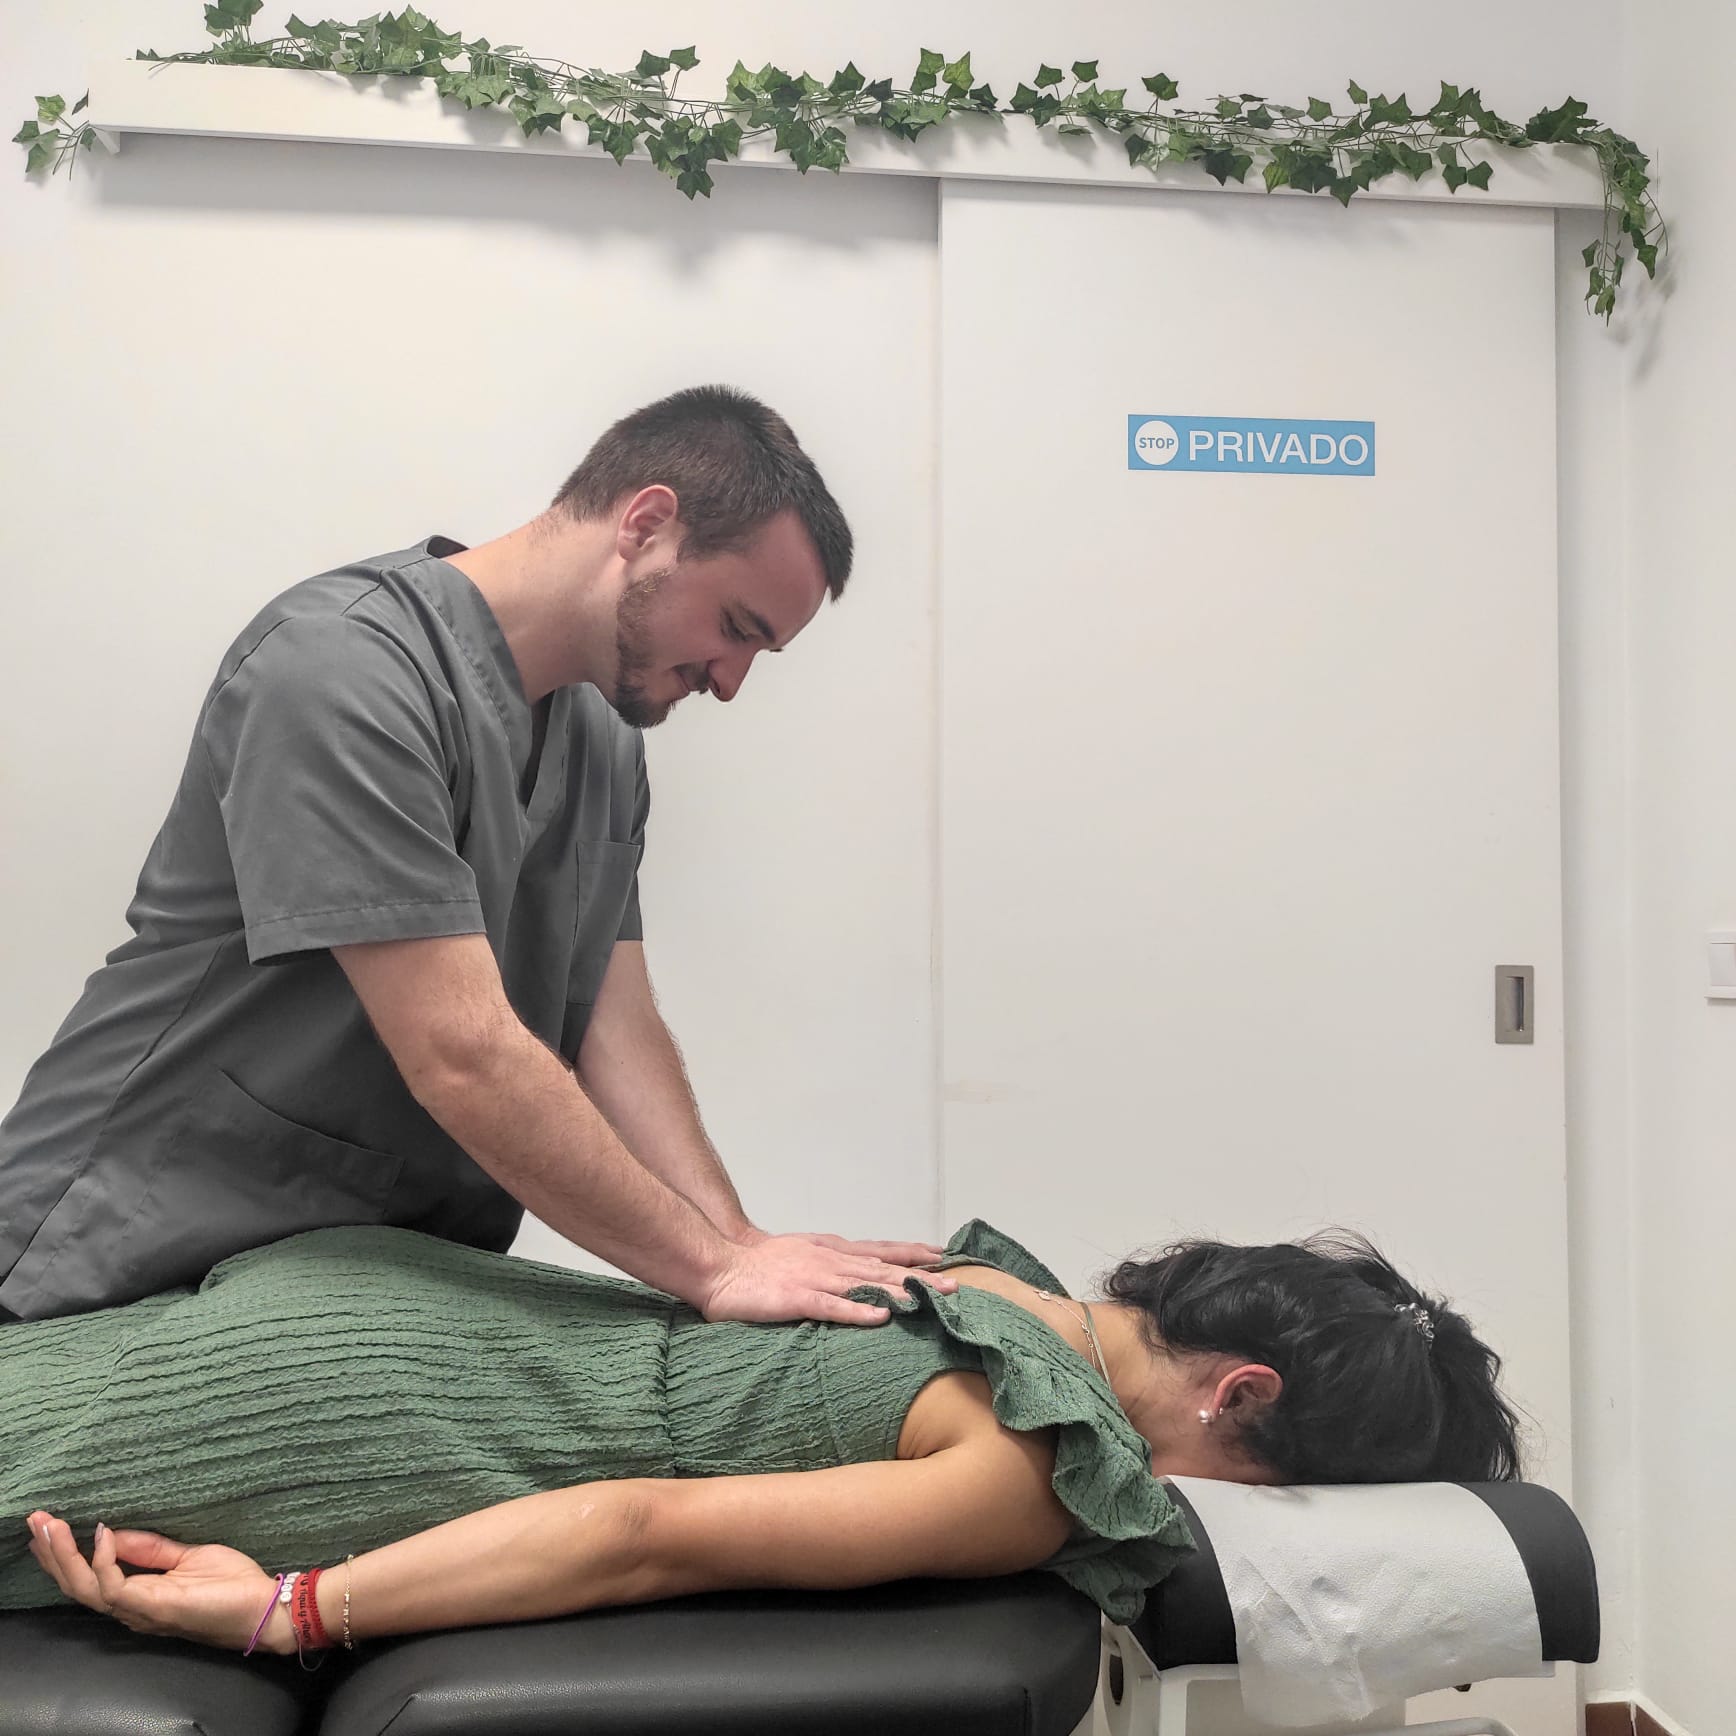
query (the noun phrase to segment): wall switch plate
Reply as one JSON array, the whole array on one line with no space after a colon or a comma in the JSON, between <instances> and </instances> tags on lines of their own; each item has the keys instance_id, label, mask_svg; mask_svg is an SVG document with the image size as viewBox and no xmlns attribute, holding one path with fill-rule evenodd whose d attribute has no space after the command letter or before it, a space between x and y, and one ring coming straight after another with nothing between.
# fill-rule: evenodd
<instances>
[{"instance_id":1,"label":"wall switch plate","mask_svg":"<svg viewBox=\"0 0 1736 1736\"><path fill-rule=\"evenodd\" d=\"M1736 930L1710 932L1708 936L1708 999L1736 1001Z\"/></svg>"}]
</instances>

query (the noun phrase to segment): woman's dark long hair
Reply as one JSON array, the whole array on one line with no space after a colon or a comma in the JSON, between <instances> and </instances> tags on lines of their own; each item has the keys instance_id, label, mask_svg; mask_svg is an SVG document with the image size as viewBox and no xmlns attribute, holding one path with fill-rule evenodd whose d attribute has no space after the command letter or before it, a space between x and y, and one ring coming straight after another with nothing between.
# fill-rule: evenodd
<instances>
[{"instance_id":1,"label":"woman's dark long hair","mask_svg":"<svg viewBox=\"0 0 1736 1736\"><path fill-rule=\"evenodd\" d=\"M1155 1259L1124 1261L1105 1281L1104 1296L1139 1308L1143 1332L1154 1350L1230 1354L1272 1367L1284 1380L1280 1398L1240 1427L1240 1449L1290 1483L1348 1483L1429 1480L1494 1481L1519 1477L1518 1419L1496 1386L1502 1362L1462 1315L1413 1286L1364 1237L1333 1231L1298 1243L1240 1246L1198 1239L1174 1243ZM1412 1306L1426 1310L1434 1336L1425 1335Z\"/></svg>"}]
</instances>

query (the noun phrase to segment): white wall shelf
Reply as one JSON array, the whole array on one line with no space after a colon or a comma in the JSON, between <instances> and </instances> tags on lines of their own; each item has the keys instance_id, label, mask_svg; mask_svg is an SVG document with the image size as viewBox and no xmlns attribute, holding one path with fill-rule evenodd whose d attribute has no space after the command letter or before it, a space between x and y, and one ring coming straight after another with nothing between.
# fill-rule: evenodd
<instances>
[{"instance_id":1,"label":"white wall shelf","mask_svg":"<svg viewBox=\"0 0 1736 1736\"><path fill-rule=\"evenodd\" d=\"M605 157L575 126L526 138L510 115L498 109L469 111L439 98L430 81L281 69L123 61L98 64L89 79L89 118L109 142L134 133L527 153L584 158ZM1195 166L1169 166L1156 173L1129 165L1118 141L1100 136L1067 139L1017 118L966 118L932 130L912 145L867 128L850 130L848 173L1265 194L1257 177L1221 188ZM1601 179L1589 153L1569 147L1541 146L1522 151L1488 148L1495 167L1491 189L1450 194L1436 173L1417 183L1395 174L1358 197L1601 210ZM763 139L744 146L740 166L792 169Z\"/></svg>"}]
</instances>

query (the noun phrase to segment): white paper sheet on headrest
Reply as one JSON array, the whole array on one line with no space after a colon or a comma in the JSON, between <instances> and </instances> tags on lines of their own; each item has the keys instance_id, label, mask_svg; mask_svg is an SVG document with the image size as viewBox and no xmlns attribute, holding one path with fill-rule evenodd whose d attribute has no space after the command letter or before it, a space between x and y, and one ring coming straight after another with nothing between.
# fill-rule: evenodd
<instances>
[{"instance_id":1,"label":"white paper sheet on headrest","mask_svg":"<svg viewBox=\"0 0 1736 1736\"><path fill-rule=\"evenodd\" d=\"M1488 1678L1541 1673L1541 1637L1528 1575L1504 1526L1487 1504L1465 1488L1439 1483L1278 1489L1178 1476L1170 1480L1192 1504L1217 1556L1235 1623L1243 1703L1250 1716L1278 1726L1297 1726L1363 1717L1415 1694Z\"/></svg>"}]
</instances>

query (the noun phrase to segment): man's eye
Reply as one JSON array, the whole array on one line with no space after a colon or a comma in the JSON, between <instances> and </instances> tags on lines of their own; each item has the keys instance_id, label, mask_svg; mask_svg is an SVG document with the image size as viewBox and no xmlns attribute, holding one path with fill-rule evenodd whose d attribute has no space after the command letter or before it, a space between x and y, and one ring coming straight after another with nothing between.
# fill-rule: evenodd
<instances>
[{"instance_id":1,"label":"man's eye","mask_svg":"<svg viewBox=\"0 0 1736 1736\"><path fill-rule=\"evenodd\" d=\"M724 616L723 621L725 636L737 643L747 643L752 636L742 629L732 617Z\"/></svg>"}]
</instances>

